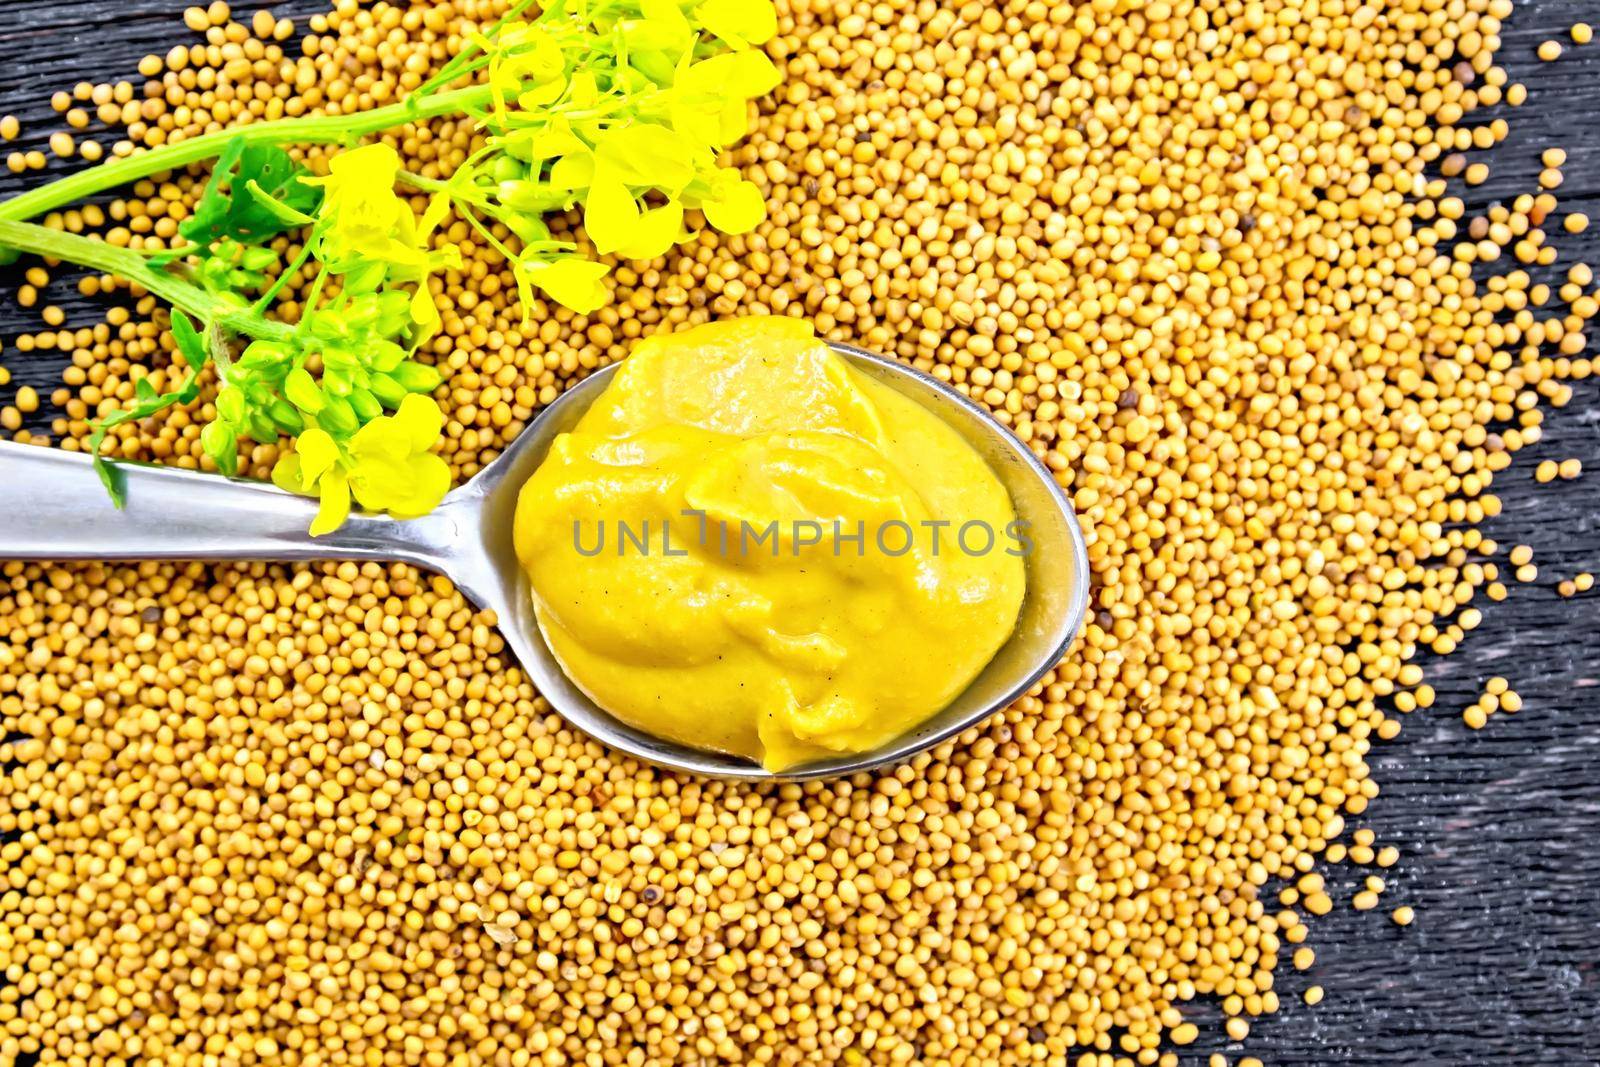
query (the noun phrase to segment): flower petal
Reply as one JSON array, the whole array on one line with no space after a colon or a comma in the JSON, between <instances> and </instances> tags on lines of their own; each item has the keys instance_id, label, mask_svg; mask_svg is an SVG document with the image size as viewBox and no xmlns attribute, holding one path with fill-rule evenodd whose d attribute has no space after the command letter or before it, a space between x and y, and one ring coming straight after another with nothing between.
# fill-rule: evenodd
<instances>
[{"instance_id":1,"label":"flower petal","mask_svg":"<svg viewBox=\"0 0 1600 1067\"><path fill-rule=\"evenodd\" d=\"M339 448L332 436L322 429L314 427L303 431L296 443L296 449L300 457L300 472L302 483L309 488L316 485L326 472L333 468L340 458Z\"/></svg>"},{"instance_id":2,"label":"flower petal","mask_svg":"<svg viewBox=\"0 0 1600 1067\"><path fill-rule=\"evenodd\" d=\"M438 404L430 396L414 393L405 397L392 419L404 432L413 451L426 452L438 441L443 427L443 416Z\"/></svg>"},{"instance_id":3,"label":"flower petal","mask_svg":"<svg viewBox=\"0 0 1600 1067\"><path fill-rule=\"evenodd\" d=\"M432 511L439 504L450 488L451 476L448 464L440 457L430 452L414 457L411 467L411 489L402 500L395 501L387 510L397 518L414 518Z\"/></svg>"},{"instance_id":4,"label":"flower petal","mask_svg":"<svg viewBox=\"0 0 1600 1067\"><path fill-rule=\"evenodd\" d=\"M597 174L585 201L584 229L600 253L605 254L616 251L629 241L637 228L641 213L636 199L621 181L608 175Z\"/></svg>"},{"instance_id":5,"label":"flower petal","mask_svg":"<svg viewBox=\"0 0 1600 1067\"><path fill-rule=\"evenodd\" d=\"M683 235L683 206L681 201L674 200L643 212L626 244L619 250L620 254L630 259L647 260L665 254Z\"/></svg>"},{"instance_id":6,"label":"flower petal","mask_svg":"<svg viewBox=\"0 0 1600 1067\"><path fill-rule=\"evenodd\" d=\"M307 492L301 474L301 462L299 454L292 453L279 457L271 473L271 480L277 487L291 493L302 494Z\"/></svg>"},{"instance_id":7,"label":"flower petal","mask_svg":"<svg viewBox=\"0 0 1600 1067\"><path fill-rule=\"evenodd\" d=\"M719 230L727 234L741 234L753 230L766 215L765 201L761 189L749 181L739 180L720 184L714 198L707 200L701 207L708 221Z\"/></svg>"},{"instance_id":8,"label":"flower petal","mask_svg":"<svg viewBox=\"0 0 1600 1067\"><path fill-rule=\"evenodd\" d=\"M523 260L520 273L552 299L577 312L587 314L606 304L610 296L602 282L609 269L605 264L573 256L563 256L551 261Z\"/></svg>"},{"instance_id":9,"label":"flower petal","mask_svg":"<svg viewBox=\"0 0 1600 1067\"><path fill-rule=\"evenodd\" d=\"M317 514L309 529L309 533L314 537L331 532L343 524L350 512L350 494L347 480L342 472L336 471L321 479L319 484L321 501Z\"/></svg>"}]
</instances>

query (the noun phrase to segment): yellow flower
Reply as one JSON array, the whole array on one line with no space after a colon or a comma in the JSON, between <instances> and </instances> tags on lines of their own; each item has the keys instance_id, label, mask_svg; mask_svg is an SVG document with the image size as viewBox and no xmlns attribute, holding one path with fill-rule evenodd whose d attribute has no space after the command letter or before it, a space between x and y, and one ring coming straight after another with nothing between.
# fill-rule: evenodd
<instances>
[{"instance_id":1,"label":"yellow flower","mask_svg":"<svg viewBox=\"0 0 1600 1067\"><path fill-rule=\"evenodd\" d=\"M414 340L420 342L437 330L441 321L427 279L434 270L461 265L459 250L431 251L430 236L449 211L449 197L441 192L433 197L420 221L408 202L394 192L401 161L393 148L381 142L343 151L332 159L328 177L304 179L326 189L320 216L321 259L337 274L377 264L391 280L415 284L411 313L418 330Z\"/></svg>"},{"instance_id":2,"label":"yellow flower","mask_svg":"<svg viewBox=\"0 0 1600 1067\"><path fill-rule=\"evenodd\" d=\"M428 264L425 247L419 247L419 228L414 211L393 190L401 162L395 150L385 143L377 143L340 152L331 160L329 176L304 180L326 189L321 213L325 228L321 236L331 269L344 270L364 261L379 262L414 272L424 271Z\"/></svg>"},{"instance_id":3,"label":"yellow flower","mask_svg":"<svg viewBox=\"0 0 1600 1067\"><path fill-rule=\"evenodd\" d=\"M414 393L404 399L395 415L378 417L357 431L343 446L320 428L309 428L298 437L296 452L280 459L273 471L273 482L290 493L320 496L321 505L309 531L315 537L339 528L350 514L352 496L365 510L386 512L398 518L411 518L433 511L450 487L450 472L446 462L430 450L439 440L443 419L435 400Z\"/></svg>"},{"instance_id":4,"label":"yellow flower","mask_svg":"<svg viewBox=\"0 0 1600 1067\"><path fill-rule=\"evenodd\" d=\"M379 417L360 429L347 444L350 489L365 509L385 511L397 517L408 518L427 513L436 507L450 487L450 471L445 461L430 450L440 437L444 419L436 402L428 396L408 394L394 415Z\"/></svg>"}]
</instances>

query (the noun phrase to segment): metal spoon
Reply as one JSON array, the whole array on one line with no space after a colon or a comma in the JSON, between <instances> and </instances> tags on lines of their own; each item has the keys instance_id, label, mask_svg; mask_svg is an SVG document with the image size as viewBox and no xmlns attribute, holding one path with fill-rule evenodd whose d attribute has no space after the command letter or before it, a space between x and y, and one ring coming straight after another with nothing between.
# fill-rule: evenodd
<instances>
[{"instance_id":1,"label":"metal spoon","mask_svg":"<svg viewBox=\"0 0 1600 1067\"><path fill-rule=\"evenodd\" d=\"M1083 536L1063 491L1032 453L977 405L926 374L847 345L831 345L858 371L918 401L958 431L989 463L1008 490L1035 548L1026 560L1027 590L1015 632L977 679L943 712L879 750L831 758L776 775L743 758L693 748L658 738L620 721L593 703L567 678L547 647L534 616L530 591L512 545L512 521L518 492L559 434L571 428L609 382L617 366L602 368L555 401L493 462L426 516L408 521L355 513L339 531L314 539L307 533L316 503L266 484L171 468L126 464L127 507L116 511L84 454L0 442L0 559L57 560L81 559L283 561L346 559L408 562L447 576L476 604L497 613L500 631L539 692L571 723L612 748L664 767L737 780L794 780L844 775L902 761L970 727L1011 703L1061 660L1080 628L1088 600L1088 566Z\"/></svg>"}]
</instances>

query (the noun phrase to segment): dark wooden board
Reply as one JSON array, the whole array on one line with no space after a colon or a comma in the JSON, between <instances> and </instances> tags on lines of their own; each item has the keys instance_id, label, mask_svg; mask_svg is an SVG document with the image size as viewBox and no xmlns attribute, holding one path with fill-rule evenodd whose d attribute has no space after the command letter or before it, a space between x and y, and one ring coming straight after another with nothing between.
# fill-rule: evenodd
<instances>
[{"instance_id":1,"label":"dark wooden board","mask_svg":"<svg viewBox=\"0 0 1600 1067\"><path fill-rule=\"evenodd\" d=\"M1383 746L1373 762L1383 793L1360 823L1403 848L1404 859L1388 876L1385 910L1405 902L1418 908L1416 923L1404 932L1388 921L1387 912L1355 913L1347 905L1359 876L1352 868L1327 869L1341 907L1311 924L1318 962L1308 974L1279 970L1283 1011L1260 1022L1242 1048L1225 1042L1214 1005L1195 1005L1194 1016L1210 1022L1185 1064L1218 1050L1280 1064L1600 1064L1600 589L1567 601L1556 595L1555 582L1580 570L1600 571L1600 378L1577 384L1573 404L1549 417L1543 442L1523 452L1495 484L1506 508L1485 530L1503 545L1533 545L1541 576L1499 605L1485 603L1486 622L1450 658L1423 661L1440 700L1432 712L1412 714L1399 738ZM1531 90L1525 107L1494 109L1513 124L1510 140L1487 154L1492 180L1467 194L1474 207L1533 189L1543 148L1560 145L1569 153L1562 203L1600 217L1600 41L1550 64L1537 61L1534 48L1582 18L1600 24L1597 0L1543 0L1519 6L1506 33L1500 61ZM182 0L0 0L0 113L23 117L26 132L12 148L40 147L60 120L47 107L50 93L84 79L131 78L139 56L194 38L181 24ZM1492 674L1503 674L1525 698L1526 708L1474 734L1461 723L1459 712ZM22 356L8 344L0 360L14 375L0 402L30 382L46 394L59 383L59 356ZM37 320L14 305L18 270L0 271L0 338L37 328ZM1531 472L1539 459L1580 457L1587 471L1576 484L1536 485ZM1599 226L1579 238L1558 237L1565 254L1600 266ZM1326 987L1327 999L1314 1009L1299 1000L1312 982ZM279 13L302 14L327 5L301 1L274 6ZM49 301L75 309L67 284L56 282ZM0 171L0 194L17 192L24 180ZM95 321L80 305L76 323Z\"/></svg>"}]
</instances>

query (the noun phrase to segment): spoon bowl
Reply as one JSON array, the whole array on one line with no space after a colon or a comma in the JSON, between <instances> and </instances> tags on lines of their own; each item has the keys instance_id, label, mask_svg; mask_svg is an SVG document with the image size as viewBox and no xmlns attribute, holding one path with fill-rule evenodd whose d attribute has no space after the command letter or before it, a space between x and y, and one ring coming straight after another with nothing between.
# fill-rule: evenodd
<instances>
[{"instance_id":1,"label":"spoon bowl","mask_svg":"<svg viewBox=\"0 0 1600 1067\"><path fill-rule=\"evenodd\" d=\"M979 676L943 711L885 746L772 773L746 758L687 747L635 728L600 708L568 678L550 651L535 619L531 590L512 543L513 520L519 489L544 459L555 437L571 429L608 385L618 365L596 371L544 410L499 457L427 515L410 521L354 513L341 529L314 539L306 532L317 504L269 485L171 468L126 464L127 507L115 510L85 455L0 442L0 483L7 506L0 515L0 559L178 559L288 561L343 559L409 562L447 576L476 604L496 613L501 634L535 687L568 722L609 747L666 768L728 779L790 781L846 775L900 762L955 735L1013 702L1062 659L1081 627L1088 600L1088 566L1083 536L1067 499L1049 472L1023 444L966 397L918 370L845 344L830 344L855 370L925 406L959 433L983 457L1005 486L1030 539L1024 600L1014 632Z\"/></svg>"}]
</instances>

